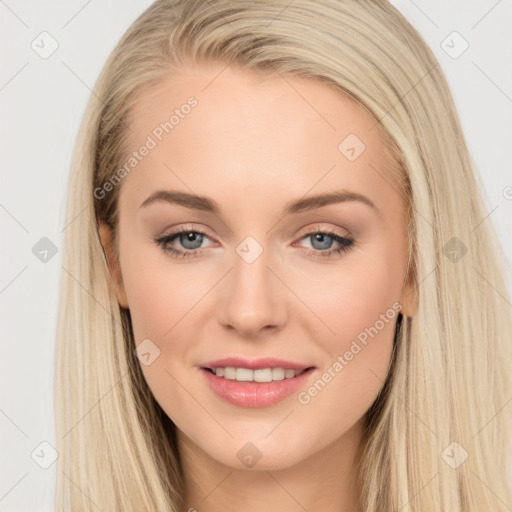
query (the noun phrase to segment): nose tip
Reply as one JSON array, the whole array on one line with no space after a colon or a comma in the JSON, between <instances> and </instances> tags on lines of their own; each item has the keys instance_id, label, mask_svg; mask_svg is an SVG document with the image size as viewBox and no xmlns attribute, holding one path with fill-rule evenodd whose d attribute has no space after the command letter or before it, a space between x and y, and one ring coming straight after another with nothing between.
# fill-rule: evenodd
<instances>
[{"instance_id":1,"label":"nose tip","mask_svg":"<svg viewBox=\"0 0 512 512\"><path fill-rule=\"evenodd\" d=\"M219 320L223 325L234 329L244 336L253 336L259 333L271 333L283 325L286 319L286 310L285 299L283 295L283 287L266 265L262 257L250 264L240 259L233 270L227 278L227 282L222 289L222 296L218 310Z\"/></svg>"},{"instance_id":2,"label":"nose tip","mask_svg":"<svg viewBox=\"0 0 512 512\"><path fill-rule=\"evenodd\" d=\"M277 325L273 324L264 324L261 319L261 318L254 314L248 313L250 314L237 316L237 319L226 324L228 328L235 330L245 337L253 337L258 334L269 334L277 329Z\"/></svg>"}]
</instances>

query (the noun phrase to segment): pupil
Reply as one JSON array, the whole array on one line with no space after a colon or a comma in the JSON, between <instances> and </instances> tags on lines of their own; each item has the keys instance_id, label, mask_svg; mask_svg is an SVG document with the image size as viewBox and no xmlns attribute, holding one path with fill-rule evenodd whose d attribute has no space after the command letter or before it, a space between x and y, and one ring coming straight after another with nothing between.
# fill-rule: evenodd
<instances>
[{"instance_id":1,"label":"pupil","mask_svg":"<svg viewBox=\"0 0 512 512\"><path fill-rule=\"evenodd\" d=\"M320 247L317 248L324 248L322 249L328 248L330 244L328 239L329 239L333 238L331 236L319 233L318 233L314 235L316 241L320 242Z\"/></svg>"},{"instance_id":2,"label":"pupil","mask_svg":"<svg viewBox=\"0 0 512 512\"><path fill-rule=\"evenodd\" d=\"M202 235L192 232L189 232L182 234L182 242L184 246L185 247L189 249L197 249L196 244L199 242L197 241L201 242L201 239ZM188 245L189 243L193 245Z\"/></svg>"}]
</instances>

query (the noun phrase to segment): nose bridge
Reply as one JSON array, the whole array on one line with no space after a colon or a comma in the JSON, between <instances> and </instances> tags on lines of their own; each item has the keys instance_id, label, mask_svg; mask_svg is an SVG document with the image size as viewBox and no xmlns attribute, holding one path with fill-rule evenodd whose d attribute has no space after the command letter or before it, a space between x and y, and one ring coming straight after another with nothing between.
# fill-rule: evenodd
<instances>
[{"instance_id":1,"label":"nose bridge","mask_svg":"<svg viewBox=\"0 0 512 512\"><path fill-rule=\"evenodd\" d=\"M222 290L222 295L219 308L219 320L225 325L230 325L244 334L253 334L263 328L271 326L278 327L282 325L285 320L286 310L286 300L284 287L272 270L272 253L254 238L249 236L240 243L236 248L233 260L233 268L227 277L228 283Z\"/></svg>"}]
</instances>

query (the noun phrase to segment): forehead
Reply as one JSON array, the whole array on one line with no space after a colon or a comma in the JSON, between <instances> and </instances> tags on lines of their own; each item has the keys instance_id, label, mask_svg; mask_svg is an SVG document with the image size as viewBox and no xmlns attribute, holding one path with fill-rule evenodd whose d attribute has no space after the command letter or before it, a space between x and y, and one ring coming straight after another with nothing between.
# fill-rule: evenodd
<instances>
[{"instance_id":1,"label":"forehead","mask_svg":"<svg viewBox=\"0 0 512 512\"><path fill-rule=\"evenodd\" d=\"M274 200L281 203L308 193L345 188L364 190L367 195L385 197L393 192L384 168L392 164L373 118L356 102L348 96L317 80L275 74L271 77L234 67L208 65L199 67L182 68L139 95L129 113L129 154L144 145L152 146L122 184L131 200L140 203L157 188L169 188L217 197L220 202L238 197L255 206Z\"/></svg>"},{"instance_id":2,"label":"forehead","mask_svg":"<svg viewBox=\"0 0 512 512\"><path fill-rule=\"evenodd\" d=\"M325 139L325 148L335 146L336 151L339 139L353 130L362 141L375 147L380 144L378 130L373 130L377 122L351 97L316 79L290 76L277 73L265 74L233 66L220 66L211 63L200 66L180 68L141 93L134 99L128 120L131 129L130 138L133 143L144 138L154 128L155 124L167 121L177 111L184 106L191 97L197 101L197 106L192 109L191 115L180 115L179 123L173 126L170 138L177 140L190 137L186 125L192 125L197 136L210 131L212 127L218 128L216 133L210 133L212 139L218 132L231 134L233 143L241 142L251 135L267 136L269 142L278 133L289 136L279 138L279 144L296 141L297 135ZM180 122L188 117L192 121ZM315 137L313 131L319 134Z\"/></svg>"}]
</instances>

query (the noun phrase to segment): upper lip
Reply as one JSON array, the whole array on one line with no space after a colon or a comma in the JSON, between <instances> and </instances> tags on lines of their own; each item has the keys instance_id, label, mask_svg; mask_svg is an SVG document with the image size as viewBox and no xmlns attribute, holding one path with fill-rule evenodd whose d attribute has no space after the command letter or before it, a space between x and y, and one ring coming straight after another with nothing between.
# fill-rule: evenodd
<instances>
[{"instance_id":1,"label":"upper lip","mask_svg":"<svg viewBox=\"0 0 512 512\"><path fill-rule=\"evenodd\" d=\"M254 369L273 368L280 368L298 370L304 370L314 366L309 364L303 364L296 362L275 358L261 358L252 360L235 357L229 357L205 363L202 367L211 369L218 368L229 367Z\"/></svg>"}]
</instances>

